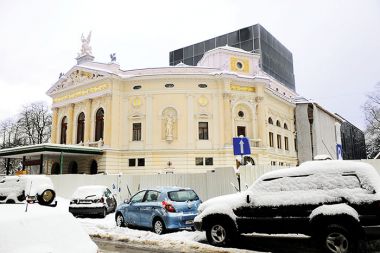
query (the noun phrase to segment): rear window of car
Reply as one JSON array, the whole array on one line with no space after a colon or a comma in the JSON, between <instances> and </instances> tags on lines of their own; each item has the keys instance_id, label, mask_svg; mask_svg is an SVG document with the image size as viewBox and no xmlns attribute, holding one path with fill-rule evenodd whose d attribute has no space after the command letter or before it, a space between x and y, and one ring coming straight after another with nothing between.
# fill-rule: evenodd
<instances>
[{"instance_id":1,"label":"rear window of car","mask_svg":"<svg viewBox=\"0 0 380 253\"><path fill-rule=\"evenodd\" d=\"M192 190L178 190L180 191L176 191L168 192L168 196L170 200L178 202L182 202L198 200L199 198L196 193Z\"/></svg>"}]
</instances>

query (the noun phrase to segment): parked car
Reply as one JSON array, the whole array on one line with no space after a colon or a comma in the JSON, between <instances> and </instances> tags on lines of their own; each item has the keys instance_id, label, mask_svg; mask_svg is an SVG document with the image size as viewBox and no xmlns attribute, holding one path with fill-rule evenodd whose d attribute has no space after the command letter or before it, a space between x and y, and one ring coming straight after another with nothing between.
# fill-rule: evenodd
<instances>
[{"instance_id":1,"label":"parked car","mask_svg":"<svg viewBox=\"0 0 380 253\"><path fill-rule=\"evenodd\" d=\"M117 226L130 226L143 227L151 229L158 234L162 234L169 230L178 230L182 229L193 228L193 222L194 218L197 214L197 209L201 202L201 201L197 194L190 188L170 187L163 187L155 189L143 190L137 193L128 200L118 206L115 214L115 218Z\"/></svg>"},{"instance_id":2,"label":"parked car","mask_svg":"<svg viewBox=\"0 0 380 253\"><path fill-rule=\"evenodd\" d=\"M374 237L380 237L380 176L371 165L359 162L339 161L315 161L305 163L298 167L273 171L262 176L247 190L240 193L217 197L204 202L199 206L199 213L195 220L196 230L205 231L210 245L222 246L232 243L239 234L256 232L272 234L285 233L299 233L312 236L319 244L323 248L323 252L356 252L359 240Z\"/></svg>"},{"instance_id":3,"label":"parked car","mask_svg":"<svg viewBox=\"0 0 380 253\"><path fill-rule=\"evenodd\" d=\"M24 175L20 176L6 176L0 177L0 203L24 203L26 200L30 203L37 202L42 205L56 206L57 202L53 200L55 200L56 193L55 193L53 184L50 178L44 175Z\"/></svg>"},{"instance_id":4,"label":"parked car","mask_svg":"<svg viewBox=\"0 0 380 253\"><path fill-rule=\"evenodd\" d=\"M111 213L115 211L117 205L117 201L111 191L106 186L98 185L93 185L89 186L82 186L77 188L72 197L69 207L69 211L75 216L95 216L93 215L104 217L109 213Z\"/></svg>"}]
</instances>

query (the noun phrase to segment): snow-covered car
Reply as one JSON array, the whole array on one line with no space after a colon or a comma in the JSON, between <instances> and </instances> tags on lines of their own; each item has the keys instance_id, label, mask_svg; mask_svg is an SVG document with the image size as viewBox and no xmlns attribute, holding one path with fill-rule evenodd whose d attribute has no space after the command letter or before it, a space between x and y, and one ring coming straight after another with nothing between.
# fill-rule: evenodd
<instances>
[{"instance_id":1,"label":"snow-covered car","mask_svg":"<svg viewBox=\"0 0 380 253\"><path fill-rule=\"evenodd\" d=\"M169 230L176 230L194 228L193 220L197 213L198 206L200 205L201 201L196 193L191 188L171 187L159 187L156 189L151 189L143 190L137 193L118 207L115 214L115 218L117 226L130 226L150 228L157 234L161 234Z\"/></svg>"},{"instance_id":2,"label":"snow-covered car","mask_svg":"<svg viewBox=\"0 0 380 253\"><path fill-rule=\"evenodd\" d=\"M75 216L92 216L94 215L104 217L109 213L114 212L117 206L117 202L115 198L110 189L105 186L101 185L92 185L88 186L84 186L78 187L74 193L70 202L69 211Z\"/></svg>"},{"instance_id":3,"label":"snow-covered car","mask_svg":"<svg viewBox=\"0 0 380 253\"><path fill-rule=\"evenodd\" d=\"M56 195L53 184L50 178L44 175L23 175L21 176L4 176L0 178L0 203L22 203L26 201L31 202L37 202L42 205L48 205L55 206L56 204L55 197Z\"/></svg>"},{"instance_id":4,"label":"snow-covered car","mask_svg":"<svg viewBox=\"0 0 380 253\"><path fill-rule=\"evenodd\" d=\"M312 236L323 249L323 252L356 252L358 240L380 236L380 176L371 165L359 162L341 161L314 161L303 163L298 167L279 170L264 174L249 188L244 192L217 197L204 202L198 209L199 213L194 221L197 230L206 231L206 235L210 245L223 246L233 242L239 234L252 232L273 234L284 233L298 233Z\"/></svg>"}]
</instances>

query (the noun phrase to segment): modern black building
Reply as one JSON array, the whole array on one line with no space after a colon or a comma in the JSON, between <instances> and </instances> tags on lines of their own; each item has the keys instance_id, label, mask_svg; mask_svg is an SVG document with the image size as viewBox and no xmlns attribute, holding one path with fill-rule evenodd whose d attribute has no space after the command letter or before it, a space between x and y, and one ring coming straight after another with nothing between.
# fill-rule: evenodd
<instances>
[{"instance_id":1,"label":"modern black building","mask_svg":"<svg viewBox=\"0 0 380 253\"><path fill-rule=\"evenodd\" d=\"M169 57L169 64L172 66L176 65L181 62L187 65L196 66L202 57L204 53L214 48L228 45L234 47L240 48L246 51L258 53L261 55L260 66L265 72L275 78L289 88L295 91L295 82L293 66L293 60L292 53L273 36L263 27L259 24L254 25L213 38L182 48L170 52Z\"/></svg>"},{"instance_id":2,"label":"modern black building","mask_svg":"<svg viewBox=\"0 0 380 253\"><path fill-rule=\"evenodd\" d=\"M343 159L346 160L352 160L367 159L364 133L360 129L353 125L349 122L346 121L341 124L341 129L340 127L343 153Z\"/></svg>"}]
</instances>

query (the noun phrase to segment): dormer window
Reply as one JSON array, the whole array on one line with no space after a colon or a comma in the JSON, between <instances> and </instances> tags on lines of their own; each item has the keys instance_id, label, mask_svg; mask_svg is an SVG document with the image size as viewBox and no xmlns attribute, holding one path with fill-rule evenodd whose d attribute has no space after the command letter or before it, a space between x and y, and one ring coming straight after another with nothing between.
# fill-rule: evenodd
<instances>
[{"instance_id":1,"label":"dormer window","mask_svg":"<svg viewBox=\"0 0 380 253\"><path fill-rule=\"evenodd\" d=\"M133 89L136 90L141 89L141 85L137 85L133 86Z\"/></svg>"},{"instance_id":2,"label":"dormer window","mask_svg":"<svg viewBox=\"0 0 380 253\"><path fill-rule=\"evenodd\" d=\"M207 84L198 84L198 87L201 88L207 88Z\"/></svg>"}]
</instances>

